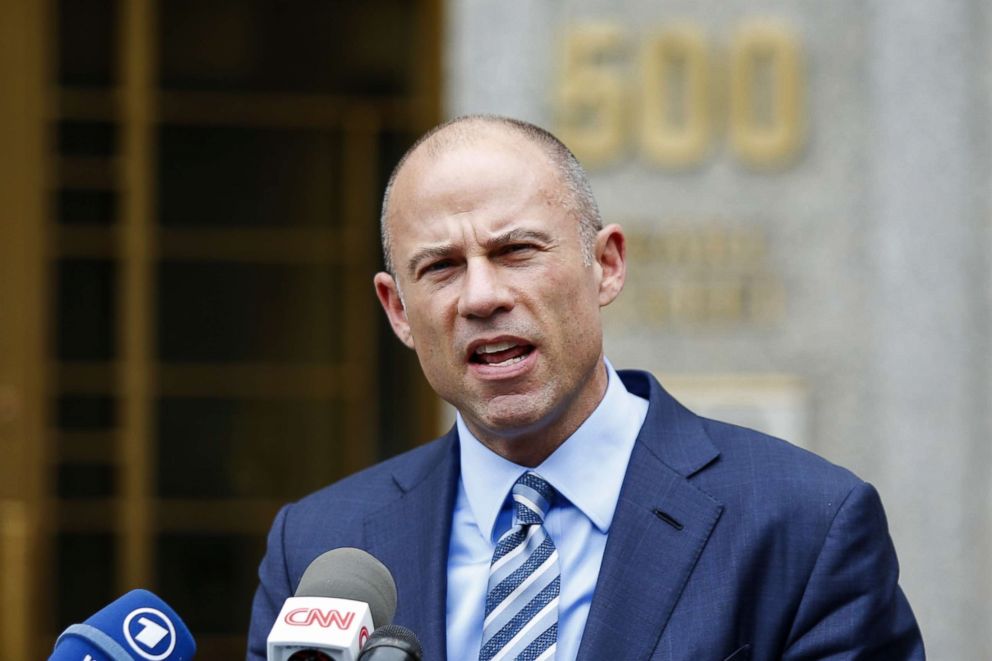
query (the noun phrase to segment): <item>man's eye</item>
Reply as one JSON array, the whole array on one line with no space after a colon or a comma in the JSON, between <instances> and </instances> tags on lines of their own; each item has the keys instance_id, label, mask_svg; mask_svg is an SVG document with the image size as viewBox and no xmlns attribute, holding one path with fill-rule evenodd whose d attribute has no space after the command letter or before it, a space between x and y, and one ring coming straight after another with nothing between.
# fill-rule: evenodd
<instances>
[{"instance_id":1,"label":"man's eye","mask_svg":"<svg viewBox=\"0 0 992 661\"><path fill-rule=\"evenodd\" d=\"M440 261L433 262L427 265L423 270L424 273L435 272L443 270L449 267L453 264L452 260L438 260Z\"/></svg>"},{"instance_id":2,"label":"man's eye","mask_svg":"<svg viewBox=\"0 0 992 661\"><path fill-rule=\"evenodd\" d=\"M530 244L512 244L506 246L501 250L502 254L509 254L520 253L532 250L535 248Z\"/></svg>"}]
</instances>

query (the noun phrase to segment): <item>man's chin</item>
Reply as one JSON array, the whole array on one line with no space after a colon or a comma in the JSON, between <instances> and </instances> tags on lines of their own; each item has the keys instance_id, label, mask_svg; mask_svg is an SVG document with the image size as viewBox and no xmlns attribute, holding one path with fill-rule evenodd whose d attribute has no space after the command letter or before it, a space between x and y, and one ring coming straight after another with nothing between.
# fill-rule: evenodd
<instances>
[{"instance_id":1,"label":"man's chin","mask_svg":"<svg viewBox=\"0 0 992 661\"><path fill-rule=\"evenodd\" d=\"M484 428L488 434L498 438L509 439L525 435L539 429L546 424L546 419L548 415L548 407L533 394L526 395L511 395L501 396L490 399L485 408L477 418L477 424Z\"/></svg>"}]
</instances>

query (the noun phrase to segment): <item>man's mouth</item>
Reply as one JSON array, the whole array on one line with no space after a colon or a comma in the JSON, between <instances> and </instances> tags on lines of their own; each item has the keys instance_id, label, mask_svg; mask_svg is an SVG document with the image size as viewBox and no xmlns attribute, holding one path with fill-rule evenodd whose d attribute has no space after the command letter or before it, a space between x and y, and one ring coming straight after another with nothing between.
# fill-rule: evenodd
<instances>
[{"instance_id":1,"label":"man's mouth","mask_svg":"<svg viewBox=\"0 0 992 661\"><path fill-rule=\"evenodd\" d=\"M500 341L480 345L470 354L470 362L499 367L509 366L521 361L534 350L533 345L512 341Z\"/></svg>"}]
</instances>

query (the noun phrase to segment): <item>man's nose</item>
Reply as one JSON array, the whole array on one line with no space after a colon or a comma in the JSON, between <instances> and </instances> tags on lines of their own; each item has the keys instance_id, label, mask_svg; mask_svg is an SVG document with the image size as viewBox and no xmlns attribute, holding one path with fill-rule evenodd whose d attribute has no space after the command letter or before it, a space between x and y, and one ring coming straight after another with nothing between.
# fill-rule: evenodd
<instances>
[{"instance_id":1,"label":"man's nose","mask_svg":"<svg viewBox=\"0 0 992 661\"><path fill-rule=\"evenodd\" d=\"M498 269L486 259L468 260L459 299L458 311L461 316L465 317L486 318L498 312L511 310L513 306L513 297Z\"/></svg>"}]
</instances>

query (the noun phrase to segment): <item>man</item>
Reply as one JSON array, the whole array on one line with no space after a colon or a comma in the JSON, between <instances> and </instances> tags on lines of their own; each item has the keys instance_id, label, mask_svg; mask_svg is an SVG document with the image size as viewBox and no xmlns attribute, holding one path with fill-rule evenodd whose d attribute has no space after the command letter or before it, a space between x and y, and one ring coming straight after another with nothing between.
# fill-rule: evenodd
<instances>
[{"instance_id":1,"label":"man","mask_svg":"<svg viewBox=\"0 0 992 661\"><path fill-rule=\"evenodd\" d=\"M467 117L442 125L420 140L397 166L384 197L382 229L387 271L374 276L376 293L398 338L416 352L430 385L458 410L456 426L445 437L339 482L282 510L273 525L253 609L249 659L264 659L264 641L274 617L312 559L330 548L356 545L388 565L398 584L399 605L394 619L420 636L427 660L511 658L540 659L923 659L923 645L912 612L897 583L898 569L880 501L872 486L816 456L756 432L698 417L679 405L646 372L616 372L603 355L600 310L618 297L625 279L625 238L618 225L603 226L583 171L565 147L544 130L505 117Z\"/></svg>"}]
</instances>

